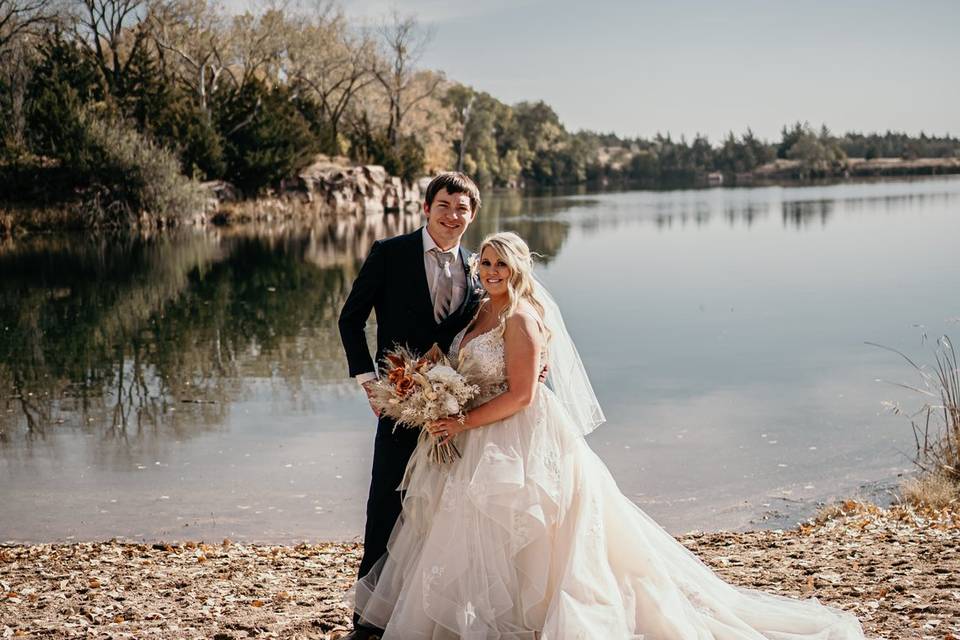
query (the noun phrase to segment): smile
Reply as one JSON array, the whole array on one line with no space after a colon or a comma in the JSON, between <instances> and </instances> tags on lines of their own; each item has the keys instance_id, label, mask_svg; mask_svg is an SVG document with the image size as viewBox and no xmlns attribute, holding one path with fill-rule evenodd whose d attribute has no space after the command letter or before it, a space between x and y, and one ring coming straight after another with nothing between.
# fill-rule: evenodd
<instances>
[{"instance_id":1,"label":"smile","mask_svg":"<svg viewBox=\"0 0 960 640\"><path fill-rule=\"evenodd\" d=\"M459 229L460 225L455 223L449 223L441 221L440 224L450 229Z\"/></svg>"}]
</instances>

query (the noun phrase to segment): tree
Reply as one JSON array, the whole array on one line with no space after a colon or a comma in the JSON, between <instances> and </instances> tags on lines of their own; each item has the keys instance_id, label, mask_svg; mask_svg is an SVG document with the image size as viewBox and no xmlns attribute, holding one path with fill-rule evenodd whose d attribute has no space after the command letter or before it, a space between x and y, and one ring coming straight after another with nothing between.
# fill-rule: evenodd
<instances>
[{"instance_id":1,"label":"tree","mask_svg":"<svg viewBox=\"0 0 960 640\"><path fill-rule=\"evenodd\" d=\"M252 83L261 83L270 88L286 84L282 66L285 53L288 23L284 8L270 5L260 15L255 15L249 11L234 17L230 26L229 45L226 55L228 64L225 68L235 89L242 90Z\"/></svg>"},{"instance_id":2,"label":"tree","mask_svg":"<svg viewBox=\"0 0 960 640\"><path fill-rule=\"evenodd\" d=\"M79 116L82 105L102 104L105 97L100 71L88 50L73 40L68 39L58 30L45 35L38 48L38 60L27 88L27 104L26 115L29 146L33 152L41 155L63 159L75 163L74 158L83 152L81 142Z\"/></svg>"},{"instance_id":3,"label":"tree","mask_svg":"<svg viewBox=\"0 0 960 640\"><path fill-rule=\"evenodd\" d=\"M787 151L788 158L800 161L802 173L806 176L810 176L816 173L825 173L835 168L845 159L846 155L826 127L822 127L819 135L808 125L804 125L801 133L794 143Z\"/></svg>"},{"instance_id":4,"label":"tree","mask_svg":"<svg viewBox=\"0 0 960 640\"><path fill-rule=\"evenodd\" d=\"M80 42L89 49L99 69L110 93L115 96L122 96L127 88L126 83L131 64L148 44L148 29L145 23L149 9L146 0L79 0L80 9L76 27Z\"/></svg>"},{"instance_id":5,"label":"tree","mask_svg":"<svg viewBox=\"0 0 960 640\"><path fill-rule=\"evenodd\" d=\"M168 0L156 4L150 17L151 35L161 55L165 73L175 79L196 97L201 110L209 116L209 99L217 90L227 65L225 58L230 42L230 35L223 15L217 6L205 0Z\"/></svg>"},{"instance_id":6,"label":"tree","mask_svg":"<svg viewBox=\"0 0 960 640\"><path fill-rule=\"evenodd\" d=\"M797 122L790 128L784 126L781 131L781 141L777 148L776 157L783 159L788 157L788 152L793 145L797 143L804 134L806 129L809 128L809 124Z\"/></svg>"},{"instance_id":7,"label":"tree","mask_svg":"<svg viewBox=\"0 0 960 640\"><path fill-rule=\"evenodd\" d=\"M313 97L320 107L320 114L327 126L327 139L322 141L326 150L333 154L340 154L340 132L344 118L360 91L376 80L371 70L375 67L375 44L366 32L352 32L342 13L333 11L328 2L317 6L305 16L294 17L300 21L301 28L293 31L287 42L288 77L294 86Z\"/></svg>"},{"instance_id":8,"label":"tree","mask_svg":"<svg viewBox=\"0 0 960 640\"><path fill-rule=\"evenodd\" d=\"M455 136L455 144L457 159L456 170L462 172L464 168L464 162L469 142L469 130L473 113L473 106L477 95L472 88L464 85L455 84L446 90L442 100L443 104L451 110L454 116Z\"/></svg>"},{"instance_id":9,"label":"tree","mask_svg":"<svg viewBox=\"0 0 960 640\"><path fill-rule=\"evenodd\" d=\"M378 31L381 41L381 60L373 67L373 73L382 88L388 104L388 122L386 130L387 140L396 146L404 118L411 109L424 99L434 94L441 83L443 77L438 75L425 86L418 89L414 88L416 64L421 56L424 48L430 39L430 33L422 30L415 18L411 16L403 17L395 11L389 20L380 25Z\"/></svg>"},{"instance_id":10,"label":"tree","mask_svg":"<svg viewBox=\"0 0 960 640\"><path fill-rule=\"evenodd\" d=\"M5 116L0 123L0 151L5 155L8 150L15 156L24 150L26 136L26 101L27 88L36 56L36 41L57 22L54 0L0 0L0 109Z\"/></svg>"},{"instance_id":11,"label":"tree","mask_svg":"<svg viewBox=\"0 0 960 640\"><path fill-rule=\"evenodd\" d=\"M255 194L305 166L316 152L317 143L306 120L296 107L286 87L268 87L264 82L255 79L249 81L238 91L229 92L216 110L219 115L219 129L225 140L225 158L227 165L227 177L248 194Z\"/></svg>"},{"instance_id":12,"label":"tree","mask_svg":"<svg viewBox=\"0 0 960 640\"><path fill-rule=\"evenodd\" d=\"M29 34L36 35L43 32L56 18L56 11L55 0L0 0L0 55L6 55L8 47L12 45L19 37Z\"/></svg>"}]
</instances>

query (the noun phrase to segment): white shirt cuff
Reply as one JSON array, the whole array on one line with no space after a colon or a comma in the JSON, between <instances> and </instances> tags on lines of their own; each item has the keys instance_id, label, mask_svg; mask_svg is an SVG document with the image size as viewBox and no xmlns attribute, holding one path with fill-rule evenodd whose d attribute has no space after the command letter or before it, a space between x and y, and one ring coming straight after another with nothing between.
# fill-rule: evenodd
<instances>
[{"instance_id":1,"label":"white shirt cuff","mask_svg":"<svg viewBox=\"0 0 960 640\"><path fill-rule=\"evenodd\" d=\"M375 372L371 371L366 373L358 374L355 378L358 384L362 385L370 381L377 380L379 375Z\"/></svg>"}]
</instances>

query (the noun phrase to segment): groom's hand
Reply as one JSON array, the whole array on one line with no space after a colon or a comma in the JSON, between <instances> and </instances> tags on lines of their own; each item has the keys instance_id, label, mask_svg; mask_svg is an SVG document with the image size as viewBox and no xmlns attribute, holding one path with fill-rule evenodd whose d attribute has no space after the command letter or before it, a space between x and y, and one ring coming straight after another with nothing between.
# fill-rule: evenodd
<instances>
[{"instance_id":1,"label":"groom's hand","mask_svg":"<svg viewBox=\"0 0 960 640\"><path fill-rule=\"evenodd\" d=\"M367 395L368 401L373 412L375 416L380 417L381 411L377 408L374 405L372 397L373 385L374 381L368 381L362 385L364 390Z\"/></svg>"}]
</instances>

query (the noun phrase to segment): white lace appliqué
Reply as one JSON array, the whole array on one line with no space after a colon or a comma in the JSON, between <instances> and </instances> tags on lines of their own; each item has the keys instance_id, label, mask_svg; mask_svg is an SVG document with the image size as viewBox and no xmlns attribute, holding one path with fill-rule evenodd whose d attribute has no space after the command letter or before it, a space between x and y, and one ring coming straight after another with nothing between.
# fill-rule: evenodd
<instances>
[{"instance_id":1,"label":"white lace appliqu\u00e9","mask_svg":"<svg viewBox=\"0 0 960 640\"><path fill-rule=\"evenodd\" d=\"M424 571L422 575L423 581L422 585L424 606L428 606L431 600L430 594L436 590L436 586L442 577L444 572L444 567L439 565L432 565L429 571Z\"/></svg>"}]
</instances>

